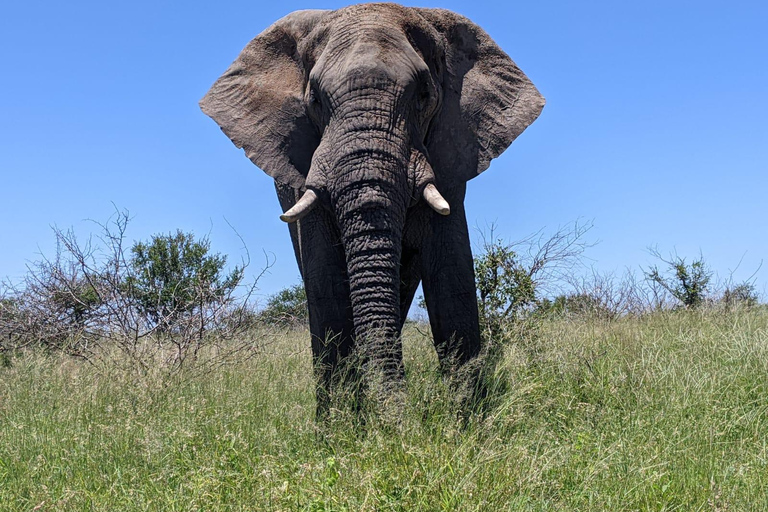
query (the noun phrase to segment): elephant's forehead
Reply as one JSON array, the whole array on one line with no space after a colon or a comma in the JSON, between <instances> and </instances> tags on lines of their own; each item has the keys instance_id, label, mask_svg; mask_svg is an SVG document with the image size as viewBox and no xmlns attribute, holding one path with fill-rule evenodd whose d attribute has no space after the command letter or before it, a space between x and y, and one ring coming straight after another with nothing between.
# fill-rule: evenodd
<instances>
[{"instance_id":1,"label":"elephant's forehead","mask_svg":"<svg viewBox=\"0 0 768 512\"><path fill-rule=\"evenodd\" d=\"M401 27L385 21L366 19L362 22L339 25L331 34L317 62L317 69L312 72L322 74L326 78L342 78L350 72L367 69L384 71L393 79L398 82L411 79L420 68L425 66L409 42Z\"/></svg>"},{"instance_id":2,"label":"elephant's forehead","mask_svg":"<svg viewBox=\"0 0 768 512\"><path fill-rule=\"evenodd\" d=\"M391 3L362 3L352 5L338 9L332 12L334 18L338 20L349 20L355 22L367 20L373 20L386 23L400 24L410 16L408 9L400 5Z\"/></svg>"},{"instance_id":3,"label":"elephant's forehead","mask_svg":"<svg viewBox=\"0 0 768 512\"><path fill-rule=\"evenodd\" d=\"M334 11L326 18L325 31L328 37L328 45L344 47L348 50L356 44L363 46L371 45L370 49L376 48L380 50L393 49L399 49L403 43L408 43L404 28L412 17L411 13L401 6L394 4L371 3L348 6Z\"/></svg>"},{"instance_id":4,"label":"elephant's forehead","mask_svg":"<svg viewBox=\"0 0 768 512\"><path fill-rule=\"evenodd\" d=\"M346 19L340 22L330 31L327 49L334 51L343 51L346 55L355 54L360 56L372 54L378 54L390 51L402 51L403 46L408 46L408 40L400 26L385 19L367 17L359 20Z\"/></svg>"}]
</instances>

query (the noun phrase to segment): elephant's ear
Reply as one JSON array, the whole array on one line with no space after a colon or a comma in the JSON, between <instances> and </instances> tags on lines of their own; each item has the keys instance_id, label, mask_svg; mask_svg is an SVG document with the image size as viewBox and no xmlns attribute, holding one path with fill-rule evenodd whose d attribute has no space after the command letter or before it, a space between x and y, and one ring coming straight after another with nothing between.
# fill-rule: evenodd
<instances>
[{"instance_id":1,"label":"elephant's ear","mask_svg":"<svg viewBox=\"0 0 768 512\"><path fill-rule=\"evenodd\" d=\"M200 102L201 109L216 122L237 147L243 148L247 157L277 181L295 188L301 188L310 165L312 155L319 142L319 135L308 117L303 99L306 80L303 60L297 48L300 41L308 35L327 11L317 10L296 11L279 20L250 42L226 71L215 83Z\"/></svg>"},{"instance_id":2,"label":"elephant's ear","mask_svg":"<svg viewBox=\"0 0 768 512\"><path fill-rule=\"evenodd\" d=\"M415 9L443 36L445 43L445 68L443 82L443 101L441 109L432 123L427 138L427 146L439 185L448 187L470 179L487 169L492 159L500 155L540 114L546 101L529 79L483 29L464 17L444 9Z\"/></svg>"}]
</instances>

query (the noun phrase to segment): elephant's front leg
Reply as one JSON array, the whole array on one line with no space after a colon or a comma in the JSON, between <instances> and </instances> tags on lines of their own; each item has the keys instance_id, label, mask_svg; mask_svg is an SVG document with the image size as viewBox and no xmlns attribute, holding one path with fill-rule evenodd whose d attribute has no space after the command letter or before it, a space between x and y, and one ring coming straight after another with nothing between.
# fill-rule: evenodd
<instances>
[{"instance_id":1,"label":"elephant's front leg","mask_svg":"<svg viewBox=\"0 0 768 512\"><path fill-rule=\"evenodd\" d=\"M350 357L353 349L353 323L349 289L344 252L335 223L329 212L319 208L296 223L288 224L299 268L303 279L307 297L314 370L316 379L317 413L319 419L325 417L329 409L331 391L339 381L345 378L355 378L353 364L348 369L339 366ZM278 193L283 211L288 209L297 201L294 189L278 187Z\"/></svg>"},{"instance_id":2,"label":"elephant's front leg","mask_svg":"<svg viewBox=\"0 0 768 512\"><path fill-rule=\"evenodd\" d=\"M442 367L446 369L455 365L461 366L479 354L481 346L473 260L463 202L466 188L463 184L445 195L452 208L449 216L441 216L424 208L424 212L428 216L422 248L422 275L424 294L435 345Z\"/></svg>"}]
</instances>

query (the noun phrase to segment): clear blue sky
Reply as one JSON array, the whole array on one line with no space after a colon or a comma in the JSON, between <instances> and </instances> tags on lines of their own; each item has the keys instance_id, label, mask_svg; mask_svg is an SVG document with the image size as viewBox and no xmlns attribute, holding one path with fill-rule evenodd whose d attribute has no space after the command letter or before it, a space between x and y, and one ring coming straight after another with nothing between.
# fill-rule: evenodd
<instances>
[{"instance_id":1,"label":"clear blue sky","mask_svg":"<svg viewBox=\"0 0 768 512\"><path fill-rule=\"evenodd\" d=\"M652 262L647 246L692 257L701 252L722 278L744 258L735 278L747 278L768 255L768 5L765 1L537 1L426 1L411 5L448 8L464 14L487 30L534 82L548 101L542 115L483 175L469 183L467 206L470 225L496 224L498 235L515 240L545 227L549 231L578 219L595 220L591 235L601 243L587 253L600 270L619 270ZM27 262L54 251L50 226L73 227L84 235L93 228L83 219L106 220L116 206L128 209L134 218L128 234L132 240L178 229L210 235L214 249L239 261L243 246L226 221L241 233L258 268L263 250L274 254L277 263L261 281L261 292L266 295L298 280L298 272L270 179L247 160L197 107L197 102L248 41L281 16L300 8L339 8L346 3L285 1L173 2L159 0L123 2L61 2L31 0L4 3L0 11L0 259L0 276L20 277ZM757 286L764 291L768 278L768 267L758 273Z\"/></svg>"}]
</instances>

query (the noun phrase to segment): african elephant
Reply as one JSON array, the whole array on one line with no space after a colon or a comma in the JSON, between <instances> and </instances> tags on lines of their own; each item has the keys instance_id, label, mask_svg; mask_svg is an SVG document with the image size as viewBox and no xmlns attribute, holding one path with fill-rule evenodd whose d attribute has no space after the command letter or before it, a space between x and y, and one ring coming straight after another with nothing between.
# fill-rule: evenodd
<instances>
[{"instance_id":1,"label":"african elephant","mask_svg":"<svg viewBox=\"0 0 768 512\"><path fill-rule=\"evenodd\" d=\"M472 255L463 203L467 181L481 172L540 114L545 101L532 83L482 29L464 17L446 10L403 7L395 4L361 4L334 10L305 10L286 15L251 41L200 102L201 108L252 161L274 179L307 294L313 355L318 378L318 411L324 410L337 367L356 350L363 355L363 369L376 370L384 394L401 387L404 376L400 332L418 285L421 281L436 349L442 363L464 364L480 353L480 338Z\"/></svg>"}]
</instances>

